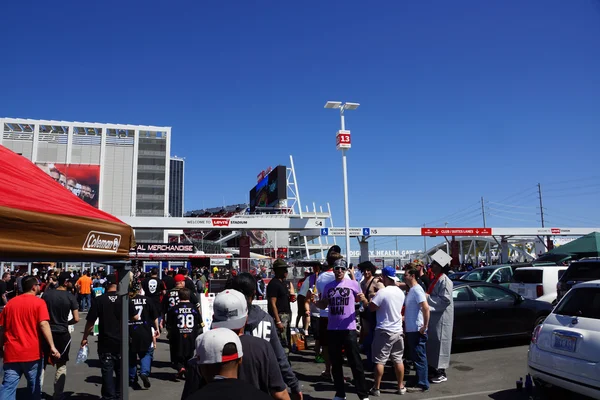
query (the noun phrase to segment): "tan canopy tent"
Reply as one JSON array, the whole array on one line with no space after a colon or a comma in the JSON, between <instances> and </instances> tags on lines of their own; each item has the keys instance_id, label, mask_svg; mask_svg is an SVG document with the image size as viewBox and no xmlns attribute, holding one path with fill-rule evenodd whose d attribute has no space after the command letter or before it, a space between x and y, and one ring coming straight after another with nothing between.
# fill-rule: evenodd
<instances>
[{"instance_id":1,"label":"tan canopy tent","mask_svg":"<svg viewBox=\"0 0 600 400\"><path fill-rule=\"evenodd\" d=\"M134 245L134 234L132 228L115 217L92 206L74 194L60 183L60 172L53 170L51 164L45 166L47 172L20 155L0 145L0 261L107 261L128 259L130 250Z\"/></svg>"}]
</instances>

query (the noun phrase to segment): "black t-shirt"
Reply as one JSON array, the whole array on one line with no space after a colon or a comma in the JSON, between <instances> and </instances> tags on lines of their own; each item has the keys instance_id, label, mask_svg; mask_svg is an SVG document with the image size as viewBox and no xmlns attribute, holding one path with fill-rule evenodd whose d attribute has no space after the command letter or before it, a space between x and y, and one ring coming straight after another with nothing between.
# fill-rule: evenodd
<instances>
[{"instance_id":1,"label":"black t-shirt","mask_svg":"<svg viewBox=\"0 0 600 400\"><path fill-rule=\"evenodd\" d=\"M175 281L173 277L169 275L164 275L162 279L164 283L166 290L170 290L174 288L175 286Z\"/></svg>"},{"instance_id":2,"label":"black t-shirt","mask_svg":"<svg viewBox=\"0 0 600 400\"><path fill-rule=\"evenodd\" d=\"M6 294L7 290L7 287L6 282L0 279L0 297ZM1 303L0 305L2 305Z\"/></svg>"},{"instance_id":3,"label":"black t-shirt","mask_svg":"<svg viewBox=\"0 0 600 400\"><path fill-rule=\"evenodd\" d=\"M268 394L272 392L280 392L286 389L278 362L274 352L269 342L260 338L248 335L241 335L240 339L242 346L244 356L238 372L239 379L252 384L256 388Z\"/></svg>"},{"instance_id":4,"label":"black t-shirt","mask_svg":"<svg viewBox=\"0 0 600 400\"><path fill-rule=\"evenodd\" d=\"M158 311L150 298L138 294L130 300L134 307L136 314L140 316L140 319L136 321L129 320L130 346L131 351L140 352L147 351L152 343L152 327L154 327L154 322L158 317Z\"/></svg>"},{"instance_id":5,"label":"black t-shirt","mask_svg":"<svg viewBox=\"0 0 600 400\"><path fill-rule=\"evenodd\" d=\"M120 353L121 349L121 319L122 297L117 295L116 291L110 291L100 296L93 298L91 307L85 319L89 322L93 322L98 318L99 320L98 354L108 353ZM129 314L132 318L136 313L133 303L129 302Z\"/></svg>"},{"instance_id":6,"label":"black t-shirt","mask_svg":"<svg viewBox=\"0 0 600 400\"><path fill-rule=\"evenodd\" d=\"M142 283L142 287L144 291L145 296L151 298L152 300L159 299L161 294L161 291L164 290L164 285L162 281L157 277L151 277L145 279Z\"/></svg>"},{"instance_id":7,"label":"black t-shirt","mask_svg":"<svg viewBox=\"0 0 600 400\"><path fill-rule=\"evenodd\" d=\"M69 313L74 310L78 310L78 304L74 295L65 290L46 290L41 298L46 302L50 319L49 323L52 332L61 333L67 333L68 329Z\"/></svg>"},{"instance_id":8,"label":"black t-shirt","mask_svg":"<svg viewBox=\"0 0 600 400\"><path fill-rule=\"evenodd\" d=\"M193 356L195 349L195 342L196 338L202 331L202 321L200 313L193 303L189 302L181 303L181 302L169 310L167 318L167 323L169 327L169 341L171 349L171 354L183 360L187 360Z\"/></svg>"},{"instance_id":9,"label":"black t-shirt","mask_svg":"<svg viewBox=\"0 0 600 400\"><path fill-rule=\"evenodd\" d=\"M248 383L245 382L240 379L218 379L208 384L185 399L188 400L194 400L198 399L209 400L237 400L241 399L248 400L272 400L271 396L257 389ZM245 357L242 362L242 365L245 361Z\"/></svg>"},{"instance_id":10,"label":"black t-shirt","mask_svg":"<svg viewBox=\"0 0 600 400\"><path fill-rule=\"evenodd\" d=\"M185 337L193 336L195 338L200 331L202 322L200 314L198 310L193 303L189 302L184 303L179 303L170 309L168 315L168 319L169 333L178 335Z\"/></svg>"},{"instance_id":11,"label":"black t-shirt","mask_svg":"<svg viewBox=\"0 0 600 400\"><path fill-rule=\"evenodd\" d=\"M267 300L274 297L277 299L276 302L277 309L279 313L291 313L291 310L289 298L290 293L289 282L280 280L274 277L269 283L267 287ZM268 310L270 315L274 315L271 308L271 303L269 300L268 305Z\"/></svg>"}]
</instances>

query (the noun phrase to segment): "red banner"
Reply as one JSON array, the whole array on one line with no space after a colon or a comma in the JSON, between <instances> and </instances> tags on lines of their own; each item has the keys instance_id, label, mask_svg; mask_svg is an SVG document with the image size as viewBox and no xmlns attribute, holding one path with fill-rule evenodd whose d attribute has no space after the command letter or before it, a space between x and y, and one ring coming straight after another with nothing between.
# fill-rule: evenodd
<instances>
[{"instance_id":1,"label":"red banner","mask_svg":"<svg viewBox=\"0 0 600 400\"><path fill-rule=\"evenodd\" d=\"M421 235L424 236L492 236L492 228L446 228L421 228Z\"/></svg>"}]
</instances>

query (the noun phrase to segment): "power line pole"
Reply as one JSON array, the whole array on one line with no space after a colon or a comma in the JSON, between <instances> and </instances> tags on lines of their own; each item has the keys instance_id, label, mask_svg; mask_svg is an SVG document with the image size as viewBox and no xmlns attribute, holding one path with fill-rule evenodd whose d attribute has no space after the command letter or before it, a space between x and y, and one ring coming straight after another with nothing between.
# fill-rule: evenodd
<instances>
[{"instance_id":1,"label":"power line pole","mask_svg":"<svg viewBox=\"0 0 600 400\"><path fill-rule=\"evenodd\" d=\"M541 224L542 227L545 227L544 216L543 207L542 196L541 185L542 184L538 183L538 189L540 206Z\"/></svg>"},{"instance_id":2,"label":"power line pole","mask_svg":"<svg viewBox=\"0 0 600 400\"><path fill-rule=\"evenodd\" d=\"M481 197L481 205L483 220L483 227L486 228L486 220L484 204L484 199L485 198Z\"/></svg>"}]
</instances>

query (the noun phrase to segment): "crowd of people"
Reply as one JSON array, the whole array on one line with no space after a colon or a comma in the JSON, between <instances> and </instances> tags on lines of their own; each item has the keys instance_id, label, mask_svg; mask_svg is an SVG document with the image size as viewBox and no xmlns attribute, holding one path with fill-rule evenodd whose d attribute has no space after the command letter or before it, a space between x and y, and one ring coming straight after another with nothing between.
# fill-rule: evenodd
<instances>
[{"instance_id":1,"label":"crowd of people","mask_svg":"<svg viewBox=\"0 0 600 400\"><path fill-rule=\"evenodd\" d=\"M446 370L449 366L453 319L452 282L443 272L450 259L444 252L437 252L429 269L421 262L415 261L405 267L401 281L395 267L386 267L379 273L371 262L363 262L353 269L341 255L338 246L330 248L325 263L312 262L312 271L297 292L287 276L291 268L282 259L272 263L272 278L266 286L261 273L231 273L224 290L214 298L211 330L205 330L199 298L204 295L210 271L169 271L159 278L158 269L132 275L126 298L117 294L117 278L103 272L78 274L57 269L40 276L5 273L0 288L4 308L0 315L0 344L4 357L4 376L0 399L14 399L20 376L26 376L29 398L40 399L44 372L50 365L55 367L53 398L63 397L71 343L70 326L76 324L84 312L86 322L80 347L85 348L96 323L98 327L98 355L101 365L103 399L120 399L121 340L122 301L127 301L129 310L129 386L136 390L151 389L152 365L158 338L166 332L175 380L184 381L181 399L218 398L223 393L241 393L250 398L303 399L302 389L288 356L292 350L292 303L297 302L305 342L313 338L314 363L325 364L320 379L334 383L335 400L345 399L348 382L342 367L346 361L353 373L352 385L360 399L378 396L385 365L391 361L397 378L397 394L428 391L430 383L441 383L447 380ZM405 387L406 365L415 369L415 385ZM267 312L252 302L260 297L267 300ZM369 385L364 372L373 370L373 382Z\"/></svg>"}]
</instances>

